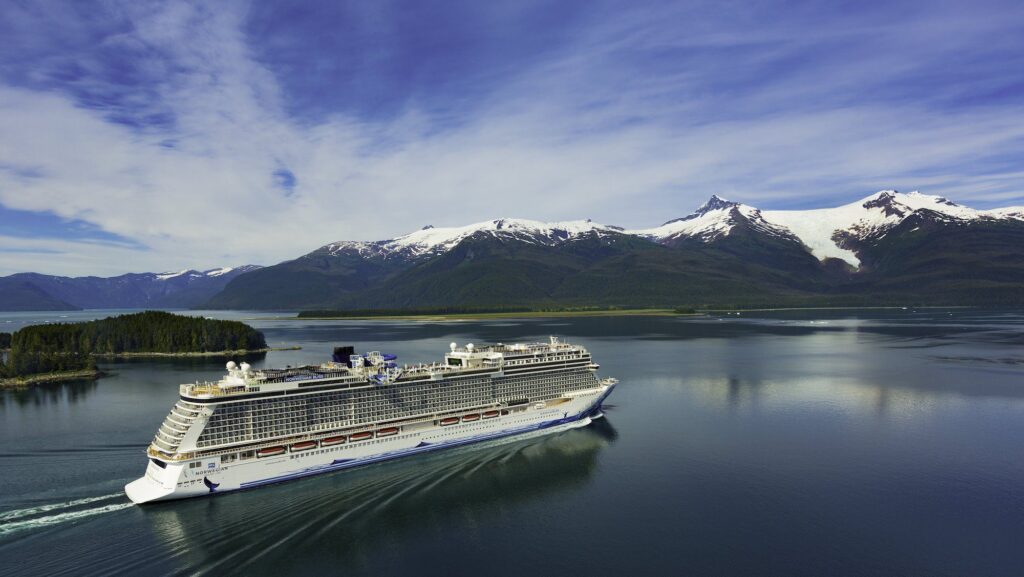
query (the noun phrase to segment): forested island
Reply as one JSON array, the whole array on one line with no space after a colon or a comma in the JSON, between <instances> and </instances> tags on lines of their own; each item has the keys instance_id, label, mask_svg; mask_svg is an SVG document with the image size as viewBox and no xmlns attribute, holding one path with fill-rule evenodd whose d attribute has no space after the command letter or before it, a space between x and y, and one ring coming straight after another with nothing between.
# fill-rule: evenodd
<instances>
[{"instance_id":1,"label":"forested island","mask_svg":"<svg viewBox=\"0 0 1024 577\"><path fill-rule=\"evenodd\" d=\"M85 322L36 325L23 328L9 336L9 348L0 364L0 383L6 386L23 386L39 382L83 378L94 378L102 375L96 366L96 357L161 356L182 356L251 353L268 351L264 335L246 324L236 321L217 320L152 311L138 313Z\"/></svg>"}]
</instances>

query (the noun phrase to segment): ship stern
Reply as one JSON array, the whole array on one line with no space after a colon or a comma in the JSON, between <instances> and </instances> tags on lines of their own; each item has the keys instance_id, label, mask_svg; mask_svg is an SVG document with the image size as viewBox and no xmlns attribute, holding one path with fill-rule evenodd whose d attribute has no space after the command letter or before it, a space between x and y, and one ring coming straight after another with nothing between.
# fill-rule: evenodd
<instances>
[{"instance_id":1,"label":"ship stern","mask_svg":"<svg viewBox=\"0 0 1024 577\"><path fill-rule=\"evenodd\" d=\"M174 498L177 482L183 470L182 464L168 463L154 459L150 459L145 475L125 486L125 493L133 503L141 504Z\"/></svg>"}]
</instances>

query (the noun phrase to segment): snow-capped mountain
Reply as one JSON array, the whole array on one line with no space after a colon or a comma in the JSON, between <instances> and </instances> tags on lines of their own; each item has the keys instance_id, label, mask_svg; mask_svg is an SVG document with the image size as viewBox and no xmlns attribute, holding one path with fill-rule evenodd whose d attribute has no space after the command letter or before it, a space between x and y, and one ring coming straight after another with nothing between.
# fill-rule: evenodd
<instances>
[{"instance_id":1,"label":"snow-capped mountain","mask_svg":"<svg viewBox=\"0 0 1024 577\"><path fill-rule=\"evenodd\" d=\"M403 258L414 258L447 252L464 240L475 235L484 235L500 239L517 240L537 245L554 246L580 237L586 234L617 234L622 232L622 228L598 224L587 220L548 223L526 219L502 218L459 227L449 227L439 228L428 225L420 230L388 240L364 242L358 241L340 241L327 245L320 250L331 254L356 253L364 257Z\"/></svg>"},{"instance_id":2,"label":"snow-capped mountain","mask_svg":"<svg viewBox=\"0 0 1024 577\"><path fill-rule=\"evenodd\" d=\"M222 267L201 271L190 269L161 273L133 273L112 277L66 277L28 273L21 273L0 278L0 310L41 310L91 308L139 308L148 307L187 308L201 304L219 292L232 280L240 275L261 268L255 264L236 267Z\"/></svg>"},{"instance_id":3,"label":"snow-capped mountain","mask_svg":"<svg viewBox=\"0 0 1024 577\"><path fill-rule=\"evenodd\" d=\"M652 228L629 230L587 220L549 223L515 218L496 219L459 227L429 227L385 241L337 241L295 259L241 275L206 304L214 308L255 309L477 307L576 305L698 305L843 303L916 302L941 303L1024 304L1024 207L977 211L937 196L883 191L844 206L803 211L764 210L715 196L691 214ZM193 273L186 271L164 275L173 280Z\"/></svg>"},{"instance_id":4,"label":"snow-capped mountain","mask_svg":"<svg viewBox=\"0 0 1024 577\"><path fill-rule=\"evenodd\" d=\"M946 219L965 223L973 221L1009 219L1024 220L1024 209L1017 207L993 210L977 210L956 204L942 197L922 194L918 192L902 193L892 190L885 190L864 198L856 202L834 208L797 211L767 211L763 213L765 219L794 233L819 259L838 258L857 268L861 264L856 251L862 243L883 237L887 232L913 215Z\"/></svg>"},{"instance_id":5,"label":"snow-capped mountain","mask_svg":"<svg viewBox=\"0 0 1024 577\"><path fill-rule=\"evenodd\" d=\"M1016 220L1024 221L1024 207L1014 207L991 210L978 210L956 204L942 197L922 194L918 192L903 193L893 190L885 190L840 207L808 210L764 211L715 196L691 215L670 221L657 228L627 232L645 236L662 243L682 238L697 239L710 243L727 236L740 224L745 222L758 231L771 236L796 238L819 260L838 258L856 268L862 265L857 252L865 243L882 238L889 231L912 216L966 223L981 221Z\"/></svg>"},{"instance_id":6,"label":"snow-capped mountain","mask_svg":"<svg viewBox=\"0 0 1024 577\"><path fill-rule=\"evenodd\" d=\"M679 239L696 239L706 242L712 242L729 235L734 228L742 223L749 225L752 229L767 234L783 237L790 236L790 231L766 221L759 209L747 205L729 201L714 194L707 202L690 215L669 221L656 228L626 231L627 233L645 237L664 244Z\"/></svg>"},{"instance_id":7,"label":"snow-capped mountain","mask_svg":"<svg viewBox=\"0 0 1024 577\"><path fill-rule=\"evenodd\" d=\"M413 259L445 253L469 237L482 235L553 247L589 235L603 236L632 235L670 246L685 240L712 244L728 236L739 226L752 233L800 243L819 260L838 259L857 269L862 264L857 252L867 242L879 238L912 215L942 218L960 222L1007 219L1024 220L1024 206L989 210L977 210L954 203L943 197L885 190L840 207L808 210L767 211L714 196L690 215L668 221L655 228L630 230L585 220L549 223L524 219L504 218L458 227L436 228L431 226L393 239L378 241L339 241L325 246L314 254L354 254L364 258Z\"/></svg>"}]
</instances>

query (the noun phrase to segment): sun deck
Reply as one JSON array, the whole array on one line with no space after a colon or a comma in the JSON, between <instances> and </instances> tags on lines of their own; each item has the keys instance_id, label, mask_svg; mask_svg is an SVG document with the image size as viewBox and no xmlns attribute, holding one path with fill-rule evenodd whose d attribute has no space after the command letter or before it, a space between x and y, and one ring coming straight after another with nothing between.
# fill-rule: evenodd
<instances>
[{"instance_id":1,"label":"sun deck","mask_svg":"<svg viewBox=\"0 0 1024 577\"><path fill-rule=\"evenodd\" d=\"M247 364L228 363L228 374L218 382L199 382L180 385L179 391L182 398L204 400L300 390L323 386L349 387L360 386L375 386L426 380L440 380L462 375L474 375L491 373L499 377L506 369L518 371L540 364L589 361L590 355L583 347L561 342L553 336L549 342L490 345L478 348L471 344L459 347L453 342L443 362L398 365L394 362L395 356L374 351L363 355L354 355L346 362L336 362L279 369L253 369Z\"/></svg>"}]
</instances>

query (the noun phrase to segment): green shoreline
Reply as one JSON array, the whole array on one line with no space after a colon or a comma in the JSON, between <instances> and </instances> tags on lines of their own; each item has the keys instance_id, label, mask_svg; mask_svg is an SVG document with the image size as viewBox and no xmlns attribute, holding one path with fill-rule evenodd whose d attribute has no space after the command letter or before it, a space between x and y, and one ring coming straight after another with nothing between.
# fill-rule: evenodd
<instances>
[{"instance_id":1,"label":"green shoreline","mask_svg":"<svg viewBox=\"0 0 1024 577\"><path fill-rule=\"evenodd\" d=\"M108 359L139 358L188 357L203 357L232 356L265 353L275 351L280 351L301 350L300 346L293 346L291 347L280 347L256 349L247 349L216 351L188 352L176 352L172 353L158 352L133 352L111 353L90 353L94 357Z\"/></svg>"},{"instance_id":2,"label":"green shoreline","mask_svg":"<svg viewBox=\"0 0 1024 577\"><path fill-rule=\"evenodd\" d=\"M47 384L63 382L74 380L95 380L108 374L98 369L84 369L86 370L56 372L52 373L40 374L4 379L0 379L0 389L24 389L43 384Z\"/></svg>"},{"instance_id":3,"label":"green shoreline","mask_svg":"<svg viewBox=\"0 0 1024 577\"><path fill-rule=\"evenodd\" d=\"M669 308L594 310L596 311L536 311L493 313L408 314L403 315L355 316L280 317L251 317L258 320L308 320L312 321L333 320L388 320L443 321L534 318L595 317L650 316L668 316L687 317L704 316L709 313L775 312L786 311L804 311L879 310L966 309L978 307L958 305L956 306L854 306L788 307L700 309L693 312L681 313Z\"/></svg>"},{"instance_id":4,"label":"green shoreline","mask_svg":"<svg viewBox=\"0 0 1024 577\"><path fill-rule=\"evenodd\" d=\"M674 309L664 308L653 308L651 309L628 309L581 311L532 311L489 313L466 313L387 315L353 316L283 317L253 317L262 320L419 320L425 321L440 320L508 319L527 318L593 317L598 316L695 316L701 313L675 313Z\"/></svg>"}]
</instances>

